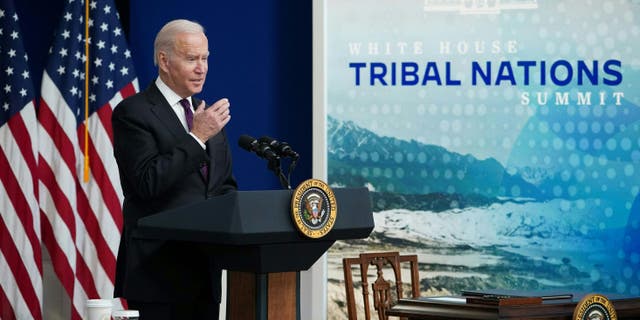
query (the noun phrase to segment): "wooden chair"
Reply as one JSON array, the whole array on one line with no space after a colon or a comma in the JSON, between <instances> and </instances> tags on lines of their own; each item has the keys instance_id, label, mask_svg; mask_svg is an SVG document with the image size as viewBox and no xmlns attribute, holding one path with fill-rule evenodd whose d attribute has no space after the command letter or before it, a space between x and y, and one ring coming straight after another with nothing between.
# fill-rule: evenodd
<instances>
[{"instance_id":1,"label":"wooden chair","mask_svg":"<svg viewBox=\"0 0 640 320\"><path fill-rule=\"evenodd\" d=\"M371 307L369 293L369 266L375 266L376 274L375 280L371 285L371 293L373 300L373 305L374 309L377 313L379 320L387 320L386 311L400 299L404 296L401 265L408 264L411 276L411 294L413 298L419 297L420 293L417 255L401 255L397 252L379 252L375 253L361 253L358 258L343 258L343 268L345 280L347 307L348 316L349 320L357 320L357 310L355 296L354 282L352 278L352 265L359 265L362 296L364 304L364 310L365 320L371 320ZM387 280L383 272L383 267L387 267L393 271L392 281ZM395 286L395 298L392 289Z\"/></svg>"}]
</instances>

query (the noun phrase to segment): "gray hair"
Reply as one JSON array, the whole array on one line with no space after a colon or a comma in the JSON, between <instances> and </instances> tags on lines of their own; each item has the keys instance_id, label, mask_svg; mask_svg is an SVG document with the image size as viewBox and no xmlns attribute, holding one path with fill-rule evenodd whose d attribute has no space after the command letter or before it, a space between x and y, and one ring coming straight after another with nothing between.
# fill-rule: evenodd
<instances>
[{"instance_id":1,"label":"gray hair","mask_svg":"<svg viewBox=\"0 0 640 320\"><path fill-rule=\"evenodd\" d=\"M153 57L154 65L158 66L158 55L161 50L169 54L173 53L173 46L177 35L181 33L204 33L204 28L199 23L183 19L176 19L178 20L173 20L164 25L158 33L154 42L154 55Z\"/></svg>"}]
</instances>

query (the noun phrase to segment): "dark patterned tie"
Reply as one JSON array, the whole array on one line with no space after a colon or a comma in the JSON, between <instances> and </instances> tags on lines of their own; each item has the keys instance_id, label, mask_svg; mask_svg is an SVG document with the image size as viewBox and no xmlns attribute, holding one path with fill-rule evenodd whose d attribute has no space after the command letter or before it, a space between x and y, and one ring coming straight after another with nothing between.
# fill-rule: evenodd
<instances>
[{"instance_id":1,"label":"dark patterned tie","mask_svg":"<svg viewBox=\"0 0 640 320\"><path fill-rule=\"evenodd\" d=\"M179 101L181 102L180 103L184 109L186 118L187 125L189 132L192 128L193 122L193 113L191 107L191 105L188 99L183 99Z\"/></svg>"},{"instance_id":2,"label":"dark patterned tie","mask_svg":"<svg viewBox=\"0 0 640 320\"><path fill-rule=\"evenodd\" d=\"M192 128L193 122L193 113L191 107L191 105L188 99L181 99L180 103L184 109L187 125L189 132ZM205 162L203 162L200 167L200 171L206 182L208 178L208 164Z\"/></svg>"}]
</instances>

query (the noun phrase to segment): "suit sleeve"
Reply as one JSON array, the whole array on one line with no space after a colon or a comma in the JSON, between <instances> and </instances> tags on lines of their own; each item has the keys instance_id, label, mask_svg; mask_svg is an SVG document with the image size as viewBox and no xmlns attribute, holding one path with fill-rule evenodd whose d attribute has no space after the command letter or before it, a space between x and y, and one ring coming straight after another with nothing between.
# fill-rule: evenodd
<instances>
[{"instance_id":1,"label":"suit sleeve","mask_svg":"<svg viewBox=\"0 0 640 320\"><path fill-rule=\"evenodd\" d=\"M224 165L224 168L219 168L216 170L220 170L222 174L222 181L220 184L217 194L224 194L237 189L238 188L236 179L233 175L231 153L228 143L227 135L226 134L226 130L223 129L221 132L222 140L224 143L223 151L224 149L224 161L218 162Z\"/></svg>"}]
</instances>

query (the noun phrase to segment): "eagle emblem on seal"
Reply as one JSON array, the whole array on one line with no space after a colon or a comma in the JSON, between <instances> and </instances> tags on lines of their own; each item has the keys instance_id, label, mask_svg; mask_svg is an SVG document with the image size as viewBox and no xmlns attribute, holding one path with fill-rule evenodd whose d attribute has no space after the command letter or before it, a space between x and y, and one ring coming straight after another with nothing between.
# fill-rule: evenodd
<instances>
[{"instance_id":1,"label":"eagle emblem on seal","mask_svg":"<svg viewBox=\"0 0 640 320\"><path fill-rule=\"evenodd\" d=\"M321 221L325 214L325 210L323 208L323 199L319 194L315 193L309 193L305 199L305 207L304 218L308 221L313 225L317 224Z\"/></svg>"},{"instance_id":2,"label":"eagle emblem on seal","mask_svg":"<svg viewBox=\"0 0 640 320\"><path fill-rule=\"evenodd\" d=\"M331 231L336 220L337 214L337 204L335 196L332 190L325 182L315 179L309 179L300 184L295 190L292 196L291 207L293 222L300 232L311 238L321 238Z\"/></svg>"}]
</instances>

